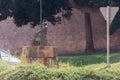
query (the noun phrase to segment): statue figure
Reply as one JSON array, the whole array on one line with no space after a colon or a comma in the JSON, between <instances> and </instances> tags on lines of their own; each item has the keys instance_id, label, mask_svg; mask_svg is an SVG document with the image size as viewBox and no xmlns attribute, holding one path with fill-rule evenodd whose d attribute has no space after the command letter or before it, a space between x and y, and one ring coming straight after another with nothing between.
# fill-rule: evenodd
<instances>
[{"instance_id":1,"label":"statue figure","mask_svg":"<svg viewBox=\"0 0 120 80\"><path fill-rule=\"evenodd\" d=\"M47 36L46 38L47 33L47 29L48 27L46 22L44 22L41 29L36 32L34 37L32 41L32 45L39 46L46 46L47 44Z\"/></svg>"}]
</instances>

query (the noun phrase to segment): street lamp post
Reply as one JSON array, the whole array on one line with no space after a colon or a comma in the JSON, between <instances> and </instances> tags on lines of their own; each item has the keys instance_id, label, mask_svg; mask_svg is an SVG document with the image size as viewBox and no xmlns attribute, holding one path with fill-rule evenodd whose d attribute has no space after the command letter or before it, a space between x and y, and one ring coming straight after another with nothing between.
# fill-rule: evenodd
<instances>
[{"instance_id":1,"label":"street lamp post","mask_svg":"<svg viewBox=\"0 0 120 80\"><path fill-rule=\"evenodd\" d=\"M42 0L40 0L40 32L42 29ZM40 42L40 47L42 45L41 41ZM41 32L40 34L40 40L41 40Z\"/></svg>"},{"instance_id":2,"label":"street lamp post","mask_svg":"<svg viewBox=\"0 0 120 80\"><path fill-rule=\"evenodd\" d=\"M42 0L40 0L40 30L42 27Z\"/></svg>"}]
</instances>

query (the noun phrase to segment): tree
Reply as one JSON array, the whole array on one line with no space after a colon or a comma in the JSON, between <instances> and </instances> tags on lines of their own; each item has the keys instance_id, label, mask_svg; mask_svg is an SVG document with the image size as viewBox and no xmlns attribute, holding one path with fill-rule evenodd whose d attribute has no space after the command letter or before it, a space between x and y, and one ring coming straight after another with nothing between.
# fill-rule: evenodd
<instances>
[{"instance_id":1,"label":"tree","mask_svg":"<svg viewBox=\"0 0 120 80\"><path fill-rule=\"evenodd\" d=\"M91 22L90 13L86 12L84 13L85 17L85 23L86 37L86 47L85 51L88 52L94 52L95 51L94 47L93 38L92 29ZM91 5L87 3L90 3L89 0L75 0L77 1L72 0L68 0L68 3L71 4L71 7L75 8L82 11L81 8L82 7L89 7L87 6L91 7ZM93 6L93 5L92 4L92 6Z\"/></svg>"},{"instance_id":2,"label":"tree","mask_svg":"<svg viewBox=\"0 0 120 80\"><path fill-rule=\"evenodd\" d=\"M14 19L15 24L18 26L20 26L25 25L29 23L34 27L39 24L43 24L41 23L40 22L40 0L0 0L0 20L4 20L5 19L9 16L13 17ZM48 21L55 25L57 23L61 21L61 17L55 17L56 14L61 12L64 11L63 17L67 18L68 20L71 15L71 11L72 9L70 8L76 8L80 10L81 10L81 7L83 7L91 9L97 9L101 6L105 6L108 5L111 0L42 0L43 11L42 12L43 16L42 17L43 21L42 19L43 23L44 21ZM90 20L91 20L90 15L89 13L85 13L86 24L89 24L87 25L86 26L86 51L94 51L94 46L92 36L92 30ZM119 6L120 4L119 0L112 0L113 3L111 4L118 3ZM44 35L46 35L45 33Z\"/></svg>"},{"instance_id":3,"label":"tree","mask_svg":"<svg viewBox=\"0 0 120 80\"><path fill-rule=\"evenodd\" d=\"M33 26L31 27L34 27L39 24L43 24L41 23L40 22L40 0L14 0L14 4L13 15L14 21L17 26L20 26L25 25L29 23ZM65 2L65 0L42 0L42 17L43 21L42 19L43 23L44 21L48 21L55 25L55 24L60 22L61 20L62 19L58 16L59 17L55 17L56 14L61 12L62 10L66 12L63 14L63 18L64 17L67 19L71 14L71 9ZM39 32L38 30L38 34L37 32L36 36L40 33L41 33L40 36L41 34L40 42L41 46L47 45L46 40L47 40L45 35L47 34L47 29L43 26Z\"/></svg>"},{"instance_id":4,"label":"tree","mask_svg":"<svg viewBox=\"0 0 120 80\"><path fill-rule=\"evenodd\" d=\"M13 13L12 14L13 9L12 2L11 0L0 0L0 21L4 20L8 17L11 17Z\"/></svg>"},{"instance_id":5,"label":"tree","mask_svg":"<svg viewBox=\"0 0 120 80\"><path fill-rule=\"evenodd\" d=\"M96 50L94 49L93 36L92 30L91 21L90 14L89 13L85 13L85 22L86 36L86 47L85 51L88 52L94 52Z\"/></svg>"},{"instance_id":6,"label":"tree","mask_svg":"<svg viewBox=\"0 0 120 80\"><path fill-rule=\"evenodd\" d=\"M15 24L19 25L17 26L27 25L25 24L31 23L32 26L33 24L33 27L39 24L40 24L40 0L14 0L14 18ZM57 24L55 23L60 21L60 17L55 17L55 14L59 13L60 11L61 13L61 9L65 10L67 14L68 12L69 14L70 9L71 10L69 6L63 1L65 0L42 0L42 18L44 22L46 20L52 23L53 24Z\"/></svg>"}]
</instances>

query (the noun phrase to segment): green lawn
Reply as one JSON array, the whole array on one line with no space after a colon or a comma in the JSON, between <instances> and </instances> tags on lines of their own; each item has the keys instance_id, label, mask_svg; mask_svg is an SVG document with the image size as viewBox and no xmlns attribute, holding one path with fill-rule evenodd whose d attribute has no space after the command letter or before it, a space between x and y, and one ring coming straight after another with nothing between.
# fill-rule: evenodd
<instances>
[{"instance_id":1,"label":"green lawn","mask_svg":"<svg viewBox=\"0 0 120 80\"><path fill-rule=\"evenodd\" d=\"M78 66L83 66L93 64L106 63L106 53L102 54L97 54L89 55L85 55L71 56L63 56L59 57L59 62L64 63L65 63L75 66L80 67ZM111 53L110 56L110 63L115 63L120 61L120 53Z\"/></svg>"}]
</instances>

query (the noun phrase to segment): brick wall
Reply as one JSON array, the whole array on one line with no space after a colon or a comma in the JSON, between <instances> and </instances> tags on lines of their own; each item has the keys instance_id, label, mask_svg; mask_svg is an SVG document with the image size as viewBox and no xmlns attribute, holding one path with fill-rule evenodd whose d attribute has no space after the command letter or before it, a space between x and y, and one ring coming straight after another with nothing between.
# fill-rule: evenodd
<instances>
[{"instance_id":1,"label":"brick wall","mask_svg":"<svg viewBox=\"0 0 120 80\"><path fill-rule=\"evenodd\" d=\"M7 50L10 49L11 52L14 53L21 52L22 45L23 46L32 44L31 43L31 41L33 37L35 32L37 29L35 28L36 29L30 28L30 26L29 25L25 26L19 28L14 25L16 24L13 24L13 22L12 18L8 18L7 20L0 22L0 48Z\"/></svg>"},{"instance_id":2,"label":"brick wall","mask_svg":"<svg viewBox=\"0 0 120 80\"><path fill-rule=\"evenodd\" d=\"M85 39L86 41L85 33L85 29L84 16L83 12L79 11L75 9L73 11L73 16L72 14L71 20L67 21L68 20L62 20L62 24L56 25L57 26L48 25L50 26L48 30L48 41L49 45L53 45L58 47L58 48L61 53L66 52L84 52L86 44ZM104 51L106 47L106 23L102 15L99 11L95 10L88 10L86 9L85 11L90 13L91 15L91 21L92 25L93 37L95 49L99 49L98 50L102 49ZM117 32L110 36L110 43L111 49L119 50L120 49L119 45L120 47L120 36L119 38L120 32L120 28Z\"/></svg>"},{"instance_id":3,"label":"brick wall","mask_svg":"<svg viewBox=\"0 0 120 80\"><path fill-rule=\"evenodd\" d=\"M61 24L58 24L54 26L52 24L48 24L49 28L48 26L47 38L48 40L48 45L55 46L57 47L60 53L73 52L84 52L86 43L85 40L86 40L85 35L85 29L84 24L85 26L84 19L84 14L80 11L74 9L73 12L73 16L72 14L71 20L69 20L63 19ZM33 29L32 28L31 29L29 25L18 28L14 25L11 18L8 18L7 20L0 22L0 48L7 50L10 49L10 51L14 53L18 52L22 52L21 51L22 46L31 45L31 41L35 33L39 28L39 26ZM91 14L91 18L93 34L94 45L96 49L106 48L106 24L104 19L99 11L92 11ZM120 39L119 34L120 36L120 30L119 30L111 36L111 48L116 48L114 49L119 50L120 43Z\"/></svg>"}]
</instances>

